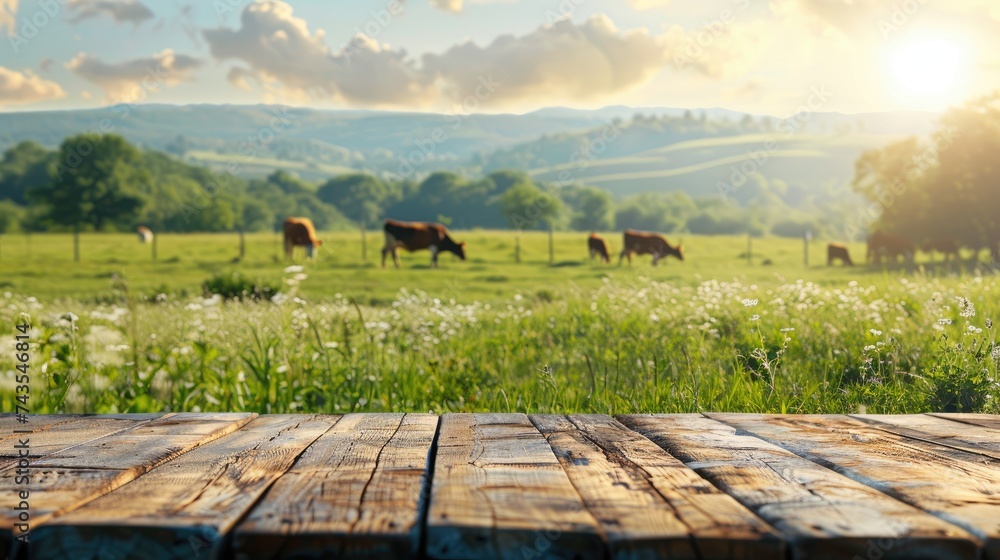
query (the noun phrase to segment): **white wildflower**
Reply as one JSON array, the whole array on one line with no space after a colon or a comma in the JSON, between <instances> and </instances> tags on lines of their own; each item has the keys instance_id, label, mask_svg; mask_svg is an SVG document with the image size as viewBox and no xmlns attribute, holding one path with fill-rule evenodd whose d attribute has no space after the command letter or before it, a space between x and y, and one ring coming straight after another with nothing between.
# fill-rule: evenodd
<instances>
[{"instance_id":1,"label":"white wildflower","mask_svg":"<svg viewBox=\"0 0 1000 560\"><path fill-rule=\"evenodd\" d=\"M968 298L958 296L958 305L960 312L960 317L970 317L975 316L976 313L974 305Z\"/></svg>"}]
</instances>

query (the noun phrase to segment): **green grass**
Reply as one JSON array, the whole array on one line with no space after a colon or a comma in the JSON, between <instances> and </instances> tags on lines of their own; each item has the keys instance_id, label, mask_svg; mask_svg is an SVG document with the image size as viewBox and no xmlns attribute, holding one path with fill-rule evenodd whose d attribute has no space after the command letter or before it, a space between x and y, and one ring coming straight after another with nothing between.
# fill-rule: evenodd
<instances>
[{"instance_id":1,"label":"green grass","mask_svg":"<svg viewBox=\"0 0 1000 560\"><path fill-rule=\"evenodd\" d=\"M585 234L556 235L556 266L548 266L545 234L522 234L522 263L513 263L514 234L472 231L454 234L468 243L467 263L442 254L440 269L430 270L428 253L403 254L404 269L379 268L377 235L369 233L368 262L362 261L358 233L328 233L318 259L286 272L274 235L247 235L247 258L236 264L237 235L162 235L157 264L132 235L83 235L83 263L73 263L69 235L33 235L2 238L0 320L8 334L0 336L0 406L13 411L16 404L15 323L32 322L29 407L32 412L88 412L186 410L323 411L501 411L618 413L648 411L856 412L993 411L1000 391L995 380L999 353L990 319L1000 317L1000 291L993 273L921 260L916 269L820 266L822 242L811 244L811 267L804 267L801 240L754 239L752 263L745 262L746 239L685 236L686 262L671 260L654 269L646 256L629 266L590 265L585 259ZM214 274L230 271L285 287L277 302L228 302L201 296L201 284ZM864 260L861 246L850 247L856 260ZM607 234L614 252L621 238Z\"/></svg>"}]
</instances>

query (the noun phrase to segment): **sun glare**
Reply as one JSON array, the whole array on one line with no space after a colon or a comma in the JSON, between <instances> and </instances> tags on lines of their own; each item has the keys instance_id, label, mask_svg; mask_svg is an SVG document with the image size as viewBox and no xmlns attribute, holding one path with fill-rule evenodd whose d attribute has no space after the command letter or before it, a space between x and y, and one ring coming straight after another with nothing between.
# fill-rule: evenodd
<instances>
[{"instance_id":1,"label":"sun glare","mask_svg":"<svg viewBox=\"0 0 1000 560\"><path fill-rule=\"evenodd\" d=\"M956 96L964 59L962 49L956 42L940 38L926 38L905 43L891 52L889 62L895 93L900 96L912 99L935 100L947 100Z\"/></svg>"}]
</instances>

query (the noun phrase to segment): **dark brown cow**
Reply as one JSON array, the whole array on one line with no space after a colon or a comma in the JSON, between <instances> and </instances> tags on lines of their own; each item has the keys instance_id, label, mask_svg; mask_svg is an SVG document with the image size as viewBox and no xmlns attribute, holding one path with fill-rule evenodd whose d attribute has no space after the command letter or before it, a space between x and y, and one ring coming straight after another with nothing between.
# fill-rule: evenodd
<instances>
[{"instance_id":1,"label":"dark brown cow","mask_svg":"<svg viewBox=\"0 0 1000 560\"><path fill-rule=\"evenodd\" d=\"M958 242L953 239L931 239L922 244L921 249L926 253L938 252L942 253L946 263L953 256L956 260L960 259L959 246Z\"/></svg>"},{"instance_id":2,"label":"dark brown cow","mask_svg":"<svg viewBox=\"0 0 1000 560\"><path fill-rule=\"evenodd\" d=\"M905 260L911 260L915 252L915 248L912 242L907 239L900 236L883 231L876 231L869 236L867 244L867 258L868 262L872 262L881 263L884 256L889 260L896 261L899 256L903 256Z\"/></svg>"},{"instance_id":3,"label":"dark brown cow","mask_svg":"<svg viewBox=\"0 0 1000 560\"><path fill-rule=\"evenodd\" d=\"M432 256L432 267L437 267L438 261L438 254L442 251L450 252L465 261L465 242L457 243L451 239L445 226L437 223L405 222L390 220L384 222L385 245L382 251L382 265L384 269L387 255L391 254L396 267L399 268L400 264L397 249L401 247L410 252L429 248Z\"/></svg>"},{"instance_id":4,"label":"dark brown cow","mask_svg":"<svg viewBox=\"0 0 1000 560\"><path fill-rule=\"evenodd\" d=\"M843 265L853 266L853 263L850 257L848 249L845 245L838 243L829 243L827 248L828 256L828 266L832 266L835 260L840 260Z\"/></svg>"},{"instance_id":5,"label":"dark brown cow","mask_svg":"<svg viewBox=\"0 0 1000 560\"><path fill-rule=\"evenodd\" d=\"M591 261L596 257L598 257L606 263L610 263L610 256L608 246L604 239L593 232L588 239L588 248Z\"/></svg>"},{"instance_id":6,"label":"dark brown cow","mask_svg":"<svg viewBox=\"0 0 1000 560\"><path fill-rule=\"evenodd\" d=\"M314 226L310 219L299 217L289 217L284 222L284 246L286 259L291 259L294 251L294 247L299 246L305 247L306 253L309 258L312 258L314 249L322 244L322 241L317 239Z\"/></svg>"},{"instance_id":7,"label":"dark brown cow","mask_svg":"<svg viewBox=\"0 0 1000 560\"><path fill-rule=\"evenodd\" d=\"M624 245L619 261L619 267L623 258L628 257L630 265L632 253L639 255L651 254L653 258L652 262L655 267L659 260L669 255L675 256L678 260L683 261L683 253L681 245L671 246L661 234L631 230L624 230Z\"/></svg>"}]
</instances>

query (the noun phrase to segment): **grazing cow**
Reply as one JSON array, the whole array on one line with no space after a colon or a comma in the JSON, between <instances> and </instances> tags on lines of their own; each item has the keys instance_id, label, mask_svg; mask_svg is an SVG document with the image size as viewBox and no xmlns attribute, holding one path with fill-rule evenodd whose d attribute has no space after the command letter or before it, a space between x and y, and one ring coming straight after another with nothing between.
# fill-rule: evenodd
<instances>
[{"instance_id":1,"label":"grazing cow","mask_svg":"<svg viewBox=\"0 0 1000 560\"><path fill-rule=\"evenodd\" d=\"M632 230L624 230L624 246L619 261L619 267L623 258L627 257L631 266L633 252L638 255L652 254L653 258L652 263L655 267L659 260L669 255L675 256L678 260L683 261L683 253L682 248L679 244L675 247L670 245L664 237L658 233L644 232Z\"/></svg>"},{"instance_id":2,"label":"grazing cow","mask_svg":"<svg viewBox=\"0 0 1000 560\"><path fill-rule=\"evenodd\" d=\"M307 257L312 258L314 249L322 244L322 241L317 239L314 226L310 219L298 217L289 217L284 222L284 246L286 259L291 259L294 251L294 247L299 246L305 247Z\"/></svg>"},{"instance_id":3,"label":"grazing cow","mask_svg":"<svg viewBox=\"0 0 1000 560\"><path fill-rule=\"evenodd\" d=\"M604 239L593 232L588 239L588 246L591 262L596 257L598 257L606 263L610 263L610 256L608 246Z\"/></svg>"},{"instance_id":4,"label":"grazing cow","mask_svg":"<svg viewBox=\"0 0 1000 560\"><path fill-rule=\"evenodd\" d=\"M445 226L437 223L411 222L405 222L387 219L384 224L385 244L382 250L382 267L385 268L386 256L391 254L397 269L400 265L397 249L401 247L411 252L428 248L432 257L431 264L435 269L438 264L438 254L442 251L451 252L464 261L466 257L465 252L465 242L457 243L450 237Z\"/></svg>"},{"instance_id":5,"label":"grazing cow","mask_svg":"<svg viewBox=\"0 0 1000 560\"><path fill-rule=\"evenodd\" d=\"M867 261L872 262L881 263L884 256L889 260L896 261L899 256L903 256L904 260L911 260L915 252L915 248L912 242L900 236L883 231L876 231L869 236L867 243Z\"/></svg>"},{"instance_id":6,"label":"grazing cow","mask_svg":"<svg viewBox=\"0 0 1000 560\"><path fill-rule=\"evenodd\" d=\"M143 226L139 226L137 229L138 238L141 243L149 243L153 241L153 232L147 227Z\"/></svg>"},{"instance_id":7,"label":"grazing cow","mask_svg":"<svg viewBox=\"0 0 1000 560\"><path fill-rule=\"evenodd\" d=\"M953 239L932 239L925 242L921 247L922 251L929 253L938 252L943 253L944 261L948 262L952 256L958 261L960 258L958 242Z\"/></svg>"},{"instance_id":8,"label":"grazing cow","mask_svg":"<svg viewBox=\"0 0 1000 560\"><path fill-rule=\"evenodd\" d=\"M835 260L841 260L842 265L853 266L853 263L850 257L848 249L845 245L838 243L829 243L827 248L828 256L828 266L832 266Z\"/></svg>"}]
</instances>

